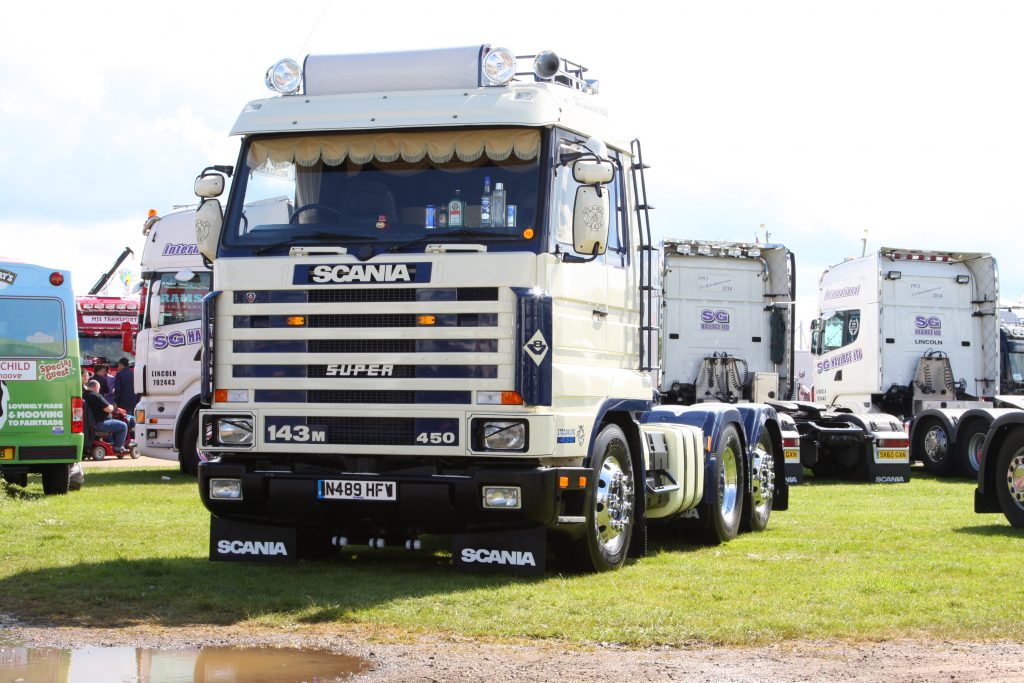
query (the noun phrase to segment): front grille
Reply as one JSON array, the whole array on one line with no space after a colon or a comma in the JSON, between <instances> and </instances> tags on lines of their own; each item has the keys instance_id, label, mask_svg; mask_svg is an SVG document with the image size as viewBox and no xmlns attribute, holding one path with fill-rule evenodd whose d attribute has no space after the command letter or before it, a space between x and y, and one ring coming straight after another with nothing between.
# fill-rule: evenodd
<instances>
[{"instance_id":1,"label":"front grille","mask_svg":"<svg viewBox=\"0 0 1024 683\"><path fill-rule=\"evenodd\" d=\"M370 389L342 390L318 389L314 390L256 389L254 401L258 403L306 403L310 404L333 403L356 404L360 403L377 404L469 404L471 400L471 391L394 390L374 390Z\"/></svg>"},{"instance_id":2,"label":"front grille","mask_svg":"<svg viewBox=\"0 0 1024 683\"><path fill-rule=\"evenodd\" d=\"M309 315L309 328L375 328L379 327L388 328L411 327L416 326L416 316L412 314L358 314L352 315L334 314Z\"/></svg>"},{"instance_id":3,"label":"front grille","mask_svg":"<svg viewBox=\"0 0 1024 683\"><path fill-rule=\"evenodd\" d=\"M415 418L315 417L308 420L310 428L326 431L326 443L344 445L415 445Z\"/></svg>"},{"instance_id":4,"label":"front grille","mask_svg":"<svg viewBox=\"0 0 1024 683\"><path fill-rule=\"evenodd\" d=\"M402 339L378 339L374 340L366 339L327 339L323 340L308 340L308 353L334 353L338 354L347 353L355 354L392 353L416 353L416 340Z\"/></svg>"}]
</instances>

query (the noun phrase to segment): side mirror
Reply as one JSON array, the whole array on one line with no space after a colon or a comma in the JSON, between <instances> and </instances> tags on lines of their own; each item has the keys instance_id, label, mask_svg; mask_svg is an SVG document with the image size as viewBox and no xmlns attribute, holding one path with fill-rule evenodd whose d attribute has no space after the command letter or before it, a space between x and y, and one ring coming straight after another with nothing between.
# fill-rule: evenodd
<instances>
[{"instance_id":1,"label":"side mirror","mask_svg":"<svg viewBox=\"0 0 1024 683\"><path fill-rule=\"evenodd\" d=\"M218 197L223 193L225 185L225 177L217 173L204 173L196 178L194 186L194 191L197 196L201 198L214 198Z\"/></svg>"},{"instance_id":2,"label":"side mirror","mask_svg":"<svg viewBox=\"0 0 1024 683\"><path fill-rule=\"evenodd\" d=\"M201 255L210 261L215 259L218 244L223 225L223 216L220 201L214 198L203 200L195 214L195 227L198 250Z\"/></svg>"},{"instance_id":3,"label":"side mirror","mask_svg":"<svg viewBox=\"0 0 1024 683\"><path fill-rule=\"evenodd\" d=\"M585 185L603 185L611 182L614 176L614 167L612 163L608 161L599 161L591 159L578 159L573 164L572 168L574 180L578 183Z\"/></svg>"},{"instance_id":4,"label":"side mirror","mask_svg":"<svg viewBox=\"0 0 1024 683\"><path fill-rule=\"evenodd\" d=\"M122 350L127 353L134 353L134 336L131 329L131 324L125 321L121 326L122 346Z\"/></svg>"},{"instance_id":5,"label":"side mirror","mask_svg":"<svg viewBox=\"0 0 1024 683\"><path fill-rule=\"evenodd\" d=\"M600 255L605 253L608 240L609 226L609 192L601 190L600 186L583 185L577 188L574 204L573 223L573 236L574 248L578 253L590 255Z\"/></svg>"},{"instance_id":6,"label":"side mirror","mask_svg":"<svg viewBox=\"0 0 1024 683\"><path fill-rule=\"evenodd\" d=\"M152 329L159 328L159 312L161 307L159 297L161 286L161 280L155 279L152 283L149 290L148 297L147 309L149 316L149 324Z\"/></svg>"}]
</instances>

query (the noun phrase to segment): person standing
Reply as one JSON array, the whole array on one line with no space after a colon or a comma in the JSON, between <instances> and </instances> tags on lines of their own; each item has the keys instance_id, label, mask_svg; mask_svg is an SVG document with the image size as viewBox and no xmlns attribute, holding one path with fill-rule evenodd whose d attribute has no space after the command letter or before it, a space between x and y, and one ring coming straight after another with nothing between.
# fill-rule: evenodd
<instances>
[{"instance_id":1,"label":"person standing","mask_svg":"<svg viewBox=\"0 0 1024 683\"><path fill-rule=\"evenodd\" d=\"M99 363L94 368L94 373L92 379L98 382L100 386L99 394L109 403L113 403L113 388L112 384L113 380L109 375L109 365L105 363Z\"/></svg>"},{"instance_id":2,"label":"person standing","mask_svg":"<svg viewBox=\"0 0 1024 683\"><path fill-rule=\"evenodd\" d=\"M84 397L85 402L89 407L94 423L94 427L97 432L109 432L112 436L115 453L125 453L129 451L124 447L127 435L127 425L123 422L110 418L114 407L100 394L101 384L94 377L86 385L87 391Z\"/></svg>"},{"instance_id":3,"label":"person standing","mask_svg":"<svg viewBox=\"0 0 1024 683\"><path fill-rule=\"evenodd\" d=\"M113 401L116 406L125 410L129 416L134 415L134 409L138 402L138 397L134 390L134 371L130 366L127 358L121 357L118 362L118 370L114 377L114 382Z\"/></svg>"}]
</instances>

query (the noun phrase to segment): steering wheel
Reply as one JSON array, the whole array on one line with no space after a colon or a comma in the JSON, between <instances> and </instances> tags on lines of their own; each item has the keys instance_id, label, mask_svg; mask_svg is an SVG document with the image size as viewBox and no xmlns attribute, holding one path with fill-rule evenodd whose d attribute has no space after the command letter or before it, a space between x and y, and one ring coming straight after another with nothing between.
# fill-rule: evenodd
<instances>
[{"instance_id":1,"label":"steering wheel","mask_svg":"<svg viewBox=\"0 0 1024 683\"><path fill-rule=\"evenodd\" d=\"M344 221L346 218L342 212L335 208L327 205L316 203L311 203L300 206L291 213L289 220L289 224L292 224L296 222L296 218L302 213L306 211L315 209L320 210L324 210L333 214Z\"/></svg>"}]
</instances>

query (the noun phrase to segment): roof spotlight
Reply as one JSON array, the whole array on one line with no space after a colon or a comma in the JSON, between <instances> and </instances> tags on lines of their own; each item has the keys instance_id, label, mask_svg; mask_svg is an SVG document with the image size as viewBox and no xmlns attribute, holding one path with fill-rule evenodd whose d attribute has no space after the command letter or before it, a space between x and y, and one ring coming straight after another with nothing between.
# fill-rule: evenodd
<instances>
[{"instance_id":1,"label":"roof spotlight","mask_svg":"<svg viewBox=\"0 0 1024 683\"><path fill-rule=\"evenodd\" d=\"M512 79L516 70L516 61L511 52L505 48L498 47L488 51L482 62L482 73L490 85L504 85Z\"/></svg>"},{"instance_id":2,"label":"roof spotlight","mask_svg":"<svg viewBox=\"0 0 1024 683\"><path fill-rule=\"evenodd\" d=\"M533 70L537 77L544 80L550 79L558 73L561 61L555 52L547 50L536 55L533 65Z\"/></svg>"},{"instance_id":3,"label":"roof spotlight","mask_svg":"<svg viewBox=\"0 0 1024 683\"><path fill-rule=\"evenodd\" d=\"M282 94L293 94L299 90L302 79L302 72L298 63L294 59L287 58L278 61L266 71L265 82L269 89Z\"/></svg>"}]
</instances>

